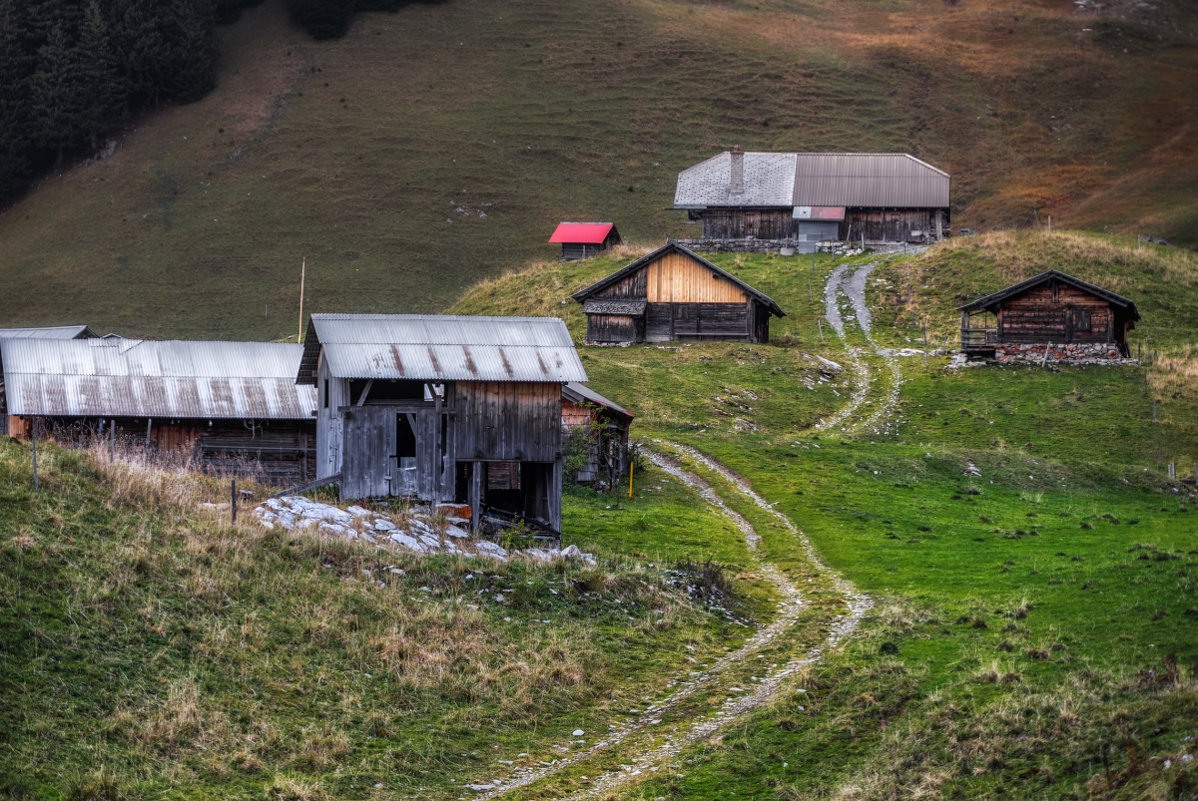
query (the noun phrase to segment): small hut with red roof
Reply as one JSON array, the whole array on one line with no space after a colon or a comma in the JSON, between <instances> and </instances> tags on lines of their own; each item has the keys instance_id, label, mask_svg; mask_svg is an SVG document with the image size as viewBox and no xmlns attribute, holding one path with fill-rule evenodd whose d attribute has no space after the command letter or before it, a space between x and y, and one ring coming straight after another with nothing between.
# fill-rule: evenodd
<instances>
[{"instance_id":1,"label":"small hut with red roof","mask_svg":"<svg viewBox=\"0 0 1198 801\"><path fill-rule=\"evenodd\" d=\"M562 244L562 261L588 258L622 242L619 234L613 223L597 223L561 222L550 239L550 244Z\"/></svg>"}]
</instances>

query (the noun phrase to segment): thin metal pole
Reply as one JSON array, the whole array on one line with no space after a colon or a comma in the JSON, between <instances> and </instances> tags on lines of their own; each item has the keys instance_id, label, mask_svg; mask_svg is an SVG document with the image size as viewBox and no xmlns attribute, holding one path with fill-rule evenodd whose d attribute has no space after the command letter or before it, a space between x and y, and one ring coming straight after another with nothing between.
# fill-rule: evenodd
<instances>
[{"instance_id":1,"label":"thin metal pole","mask_svg":"<svg viewBox=\"0 0 1198 801\"><path fill-rule=\"evenodd\" d=\"M143 451L143 461L148 464L148 453L150 441L152 418L147 418L146 433Z\"/></svg>"},{"instance_id":2,"label":"thin metal pole","mask_svg":"<svg viewBox=\"0 0 1198 801\"><path fill-rule=\"evenodd\" d=\"M38 419L36 416L32 418L32 427L31 431L32 443L32 458L34 486L35 491L39 489L39 481L37 451L37 441Z\"/></svg>"},{"instance_id":3,"label":"thin metal pole","mask_svg":"<svg viewBox=\"0 0 1198 801\"><path fill-rule=\"evenodd\" d=\"M300 291L299 320L297 338L297 342L302 342L303 332L303 311L304 289L306 270L306 257L303 257L301 267L301 284Z\"/></svg>"},{"instance_id":4,"label":"thin metal pole","mask_svg":"<svg viewBox=\"0 0 1198 801\"><path fill-rule=\"evenodd\" d=\"M236 483L235 479L231 479L230 485L230 489L232 524L236 525L237 515L237 496Z\"/></svg>"}]
</instances>

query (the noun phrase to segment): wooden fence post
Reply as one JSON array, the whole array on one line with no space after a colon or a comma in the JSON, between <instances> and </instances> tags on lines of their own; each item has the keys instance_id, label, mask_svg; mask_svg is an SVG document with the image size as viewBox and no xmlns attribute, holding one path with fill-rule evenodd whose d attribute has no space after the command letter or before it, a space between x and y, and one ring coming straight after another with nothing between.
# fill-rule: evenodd
<instances>
[{"instance_id":1,"label":"wooden fence post","mask_svg":"<svg viewBox=\"0 0 1198 801\"><path fill-rule=\"evenodd\" d=\"M34 486L35 491L39 489L38 461L37 458L37 441L38 419L35 415L32 419L31 433L32 445L32 459Z\"/></svg>"},{"instance_id":2,"label":"wooden fence post","mask_svg":"<svg viewBox=\"0 0 1198 801\"><path fill-rule=\"evenodd\" d=\"M237 516L237 497L236 480L231 478L230 490L231 494L231 514L232 518L231 521L234 526L236 524Z\"/></svg>"}]
</instances>

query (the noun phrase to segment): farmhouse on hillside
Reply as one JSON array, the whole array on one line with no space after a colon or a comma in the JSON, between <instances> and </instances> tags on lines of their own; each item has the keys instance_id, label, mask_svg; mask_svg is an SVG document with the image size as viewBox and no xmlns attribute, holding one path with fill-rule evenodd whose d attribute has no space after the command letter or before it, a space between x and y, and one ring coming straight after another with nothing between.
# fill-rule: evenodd
<instances>
[{"instance_id":1,"label":"farmhouse on hillside","mask_svg":"<svg viewBox=\"0 0 1198 801\"><path fill-rule=\"evenodd\" d=\"M555 244L561 243L561 260L565 261L588 258L621 243L621 238L613 223L596 223L562 222L558 226L548 242Z\"/></svg>"},{"instance_id":2,"label":"farmhouse on hillside","mask_svg":"<svg viewBox=\"0 0 1198 801\"><path fill-rule=\"evenodd\" d=\"M562 387L562 427L567 437L579 437L585 449L583 461L572 479L578 484L591 484L605 479L610 485L627 471L626 457L630 425L634 415L583 384L571 381Z\"/></svg>"},{"instance_id":3,"label":"farmhouse on hillside","mask_svg":"<svg viewBox=\"0 0 1198 801\"><path fill-rule=\"evenodd\" d=\"M564 322L556 318L361 314L313 314L309 323L296 382L317 387L317 477L338 479L342 498L403 496L434 503L468 504L474 529L520 519L560 535L562 468L562 386L587 378Z\"/></svg>"},{"instance_id":4,"label":"farmhouse on hillside","mask_svg":"<svg viewBox=\"0 0 1198 801\"><path fill-rule=\"evenodd\" d=\"M1141 317L1133 301L1057 270L1050 270L961 306L961 348L966 355L975 358L994 358L999 361L1058 359L1115 359L1131 357L1126 335Z\"/></svg>"},{"instance_id":5,"label":"farmhouse on hillside","mask_svg":"<svg viewBox=\"0 0 1198 801\"><path fill-rule=\"evenodd\" d=\"M679 172L673 208L687 211L690 220L702 223L701 238L684 241L701 249L759 251L792 247L803 253L815 252L819 242L827 240L863 240L867 246L884 247L901 243L938 241L948 235L950 177L946 172L904 153L813 153L743 152L736 147Z\"/></svg>"},{"instance_id":6,"label":"farmhouse on hillside","mask_svg":"<svg viewBox=\"0 0 1198 801\"><path fill-rule=\"evenodd\" d=\"M0 339L9 430L15 435L30 437L35 417L40 429L65 442L82 442L91 436L118 437L148 452L172 452L208 472L261 477L272 483L297 483L310 477L314 467L313 452L315 396L311 388L295 386L294 378L302 350L299 345L244 342L145 341L113 336L65 340L25 338Z\"/></svg>"},{"instance_id":7,"label":"farmhouse on hillside","mask_svg":"<svg viewBox=\"0 0 1198 801\"><path fill-rule=\"evenodd\" d=\"M685 340L768 342L770 315L786 316L773 300L680 244L669 243L571 296L582 305L587 318L587 342L592 344L650 342Z\"/></svg>"}]
</instances>

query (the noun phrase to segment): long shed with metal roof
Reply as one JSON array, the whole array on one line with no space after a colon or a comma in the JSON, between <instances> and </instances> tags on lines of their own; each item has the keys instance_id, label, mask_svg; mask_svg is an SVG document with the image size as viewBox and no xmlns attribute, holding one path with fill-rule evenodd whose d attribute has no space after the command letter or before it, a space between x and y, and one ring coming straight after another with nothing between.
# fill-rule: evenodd
<instances>
[{"instance_id":1,"label":"long shed with metal roof","mask_svg":"<svg viewBox=\"0 0 1198 801\"><path fill-rule=\"evenodd\" d=\"M97 336L87 325L65 325L63 326L7 328L0 328L0 340L7 339L24 339L28 338L43 339L83 339ZM0 435L7 435L9 431L3 363L0 355Z\"/></svg>"},{"instance_id":2,"label":"long shed with metal roof","mask_svg":"<svg viewBox=\"0 0 1198 801\"><path fill-rule=\"evenodd\" d=\"M668 243L593 284L574 293L572 297L582 304L587 318L587 342L594 344L686 340L768 342L770 316L785 316L777 303L763 293L678 243Z\"/></svg>"},{"instance_id":3,"label":"long shed with metal roof","mask_svg":"<svg viewBox=\"0 0 1198 801\"><path fill-rule=\"evenodd\" d=\"M83 339L0 338L0 357L4 365L4 385L10 429L19 434L28 431L36 420L59 438L76 442L90 435L120 436L123 442L164 455L170 451L210 472L255 474L269 481L295 483L308 477L314 468L313 453L315 394L311 387L297 386L294 380L301 353L300 346L286 343L140 340L112 336Z\"/></svg>"},{"instance_id":4,"label":"long shed with metal roof","mask_svg":"<svg viewBox=\"0 0 1198 801\"><path fill-rule=\"evenodd\" d=\"M801 252L812 252L820 240L847 239L873 244L939 240L948 233L950 176L945 172L906 153L806 153L744 152L737 148L716 155L679 173L673 206L702 224L701 240L706 247L746 249L792 246Z\"/></svg>"},{"instance_id":5,"label":"long shed with metal roof","mask_svg":"<svg viewBox=\"0 0 1198 801\"><path fill-rule=\"evenodd\" d=\"M337 478L343 498L398 496L468 507L475 527L489 520L520 518L559 534L562 472L561 413L563 384L587 378L565 324L558 318L359 314L313 314L309 322L297 382L317 387L317 478Z\"/></svg>"}]
</instances>

